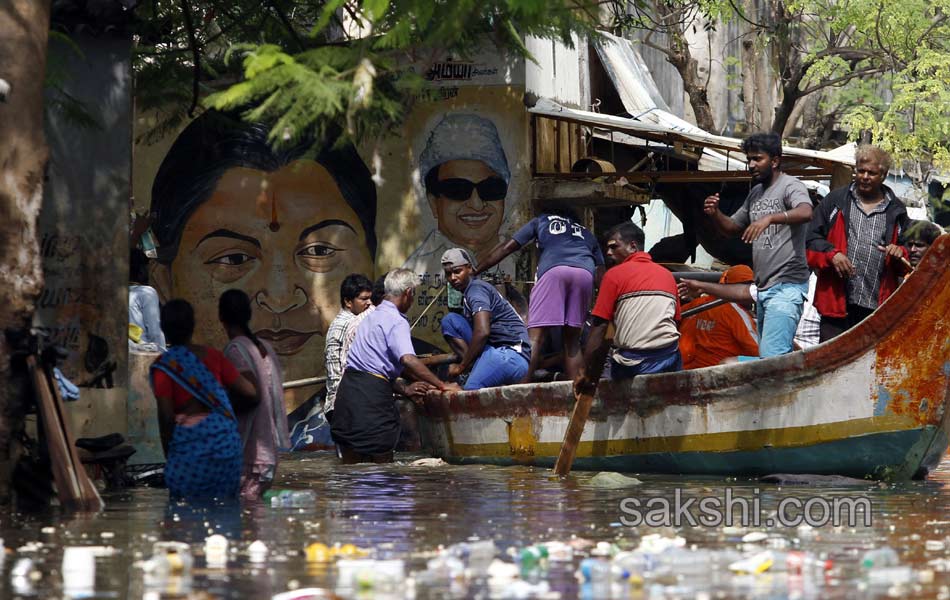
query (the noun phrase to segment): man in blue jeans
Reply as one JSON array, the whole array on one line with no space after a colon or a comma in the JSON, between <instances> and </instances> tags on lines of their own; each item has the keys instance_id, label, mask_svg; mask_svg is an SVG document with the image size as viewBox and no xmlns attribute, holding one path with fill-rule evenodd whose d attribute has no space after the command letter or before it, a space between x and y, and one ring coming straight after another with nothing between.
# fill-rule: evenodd
<instances>
[{"instance_id":1,"label":"man in blue jeans","mask_svg":"<svg viewBox=\"0 0 950 600\"><path fill-rule=\"evenodd\" d=\"M706 198L703 211L711 217L717 229L727 235L740 236L743 241L752 245L755 287L750 293L756 301L759 336L759 357L764 358L793 351L793 340L808 292L809 268L807 264L805 245L812 214L812 205L807 189L800 181L782 172L780 168L782 151L780 137L774 133L755 134L744 140L742 148L746 155L753 186L741 208L730 217L720 211L718 193Z\"/></svg>"},{"instance_id":2,"label":"man in blue jeans","mask_svg":"<svg viewBox=\"0 0 950 600\"><path fill-rule=\"evenodd\" d=\"M443 335L453 350L461 356L461 361L450 366L448 374L450 380L472 368L468 378L463 387L466 391L518 383L528 371L530 352L527 329L522 319L493 286L473 276L474 268L469 254L461 248L452 248L443 253L441 260L446 279L453 288L463 293L463 316L456 313L450 313L443 317L441 324Z\"/></svg>"}]
</instances>

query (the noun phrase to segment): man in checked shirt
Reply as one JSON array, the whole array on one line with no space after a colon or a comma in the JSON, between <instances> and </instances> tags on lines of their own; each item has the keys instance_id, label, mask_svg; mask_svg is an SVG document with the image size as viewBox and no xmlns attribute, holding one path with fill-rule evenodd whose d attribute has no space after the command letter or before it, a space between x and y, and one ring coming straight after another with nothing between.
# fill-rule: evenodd
<instances>
[{"instance_id":1,"label":"man in checked shirt","mask_svg":"<svg viewBox=\"0 0 950 600\"><path fill-rule=\"evenodd\" d=\"M813 305L821 315L820 341L824 342L851 328L868 316L895 291L906 269L903 263L908 258L908 251L903 245L903 235L909 223L906 207L883 182L891 165L891 157L884 151L871 145L861 145L855 153L856 164L853 184L829 193L814 212L807 240L807 260L818 277Z\"/></svg>"}]
</instances>

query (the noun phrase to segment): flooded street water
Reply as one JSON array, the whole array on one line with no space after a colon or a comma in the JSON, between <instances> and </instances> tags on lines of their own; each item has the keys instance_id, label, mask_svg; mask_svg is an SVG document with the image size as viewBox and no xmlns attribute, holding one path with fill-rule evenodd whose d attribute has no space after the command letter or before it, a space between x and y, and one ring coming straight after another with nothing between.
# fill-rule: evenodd
<instances>
[{"instance_id":1,"label":"flooded street water","mask_svg":"<svg viewBox=\"0 0 950 600\"><path fill-rule=\"evenodd\" d=\"M275 508L264 504L198 509L168 504L166 490L138 488L105 496L108 508L100 516L62 517L55 509L45 514L0 514L0 534L6 547L0 598L94 597L99 598L267 598L294 588L336 588L337 570L326 563L308 563L303 549L314 542L350 544L373 551L377 558L405 560L407 573L423 570L437 548L476 538L494 540L502 560L511 561L515 550L544 541L570 542L576 547L573 562L552 562L536 581L547 580L548 597L602 597L611 592L620 597L851 597L857 594L878 596L918 594L950 598L950 576L936 560L950 556L950 528L950 460L929 481L851 486L781 486L740 479L642 476L642 485L620 489L591 487L593 473L574 473L567 482L553 479L549 470L522 467L412 466L406 463L419 456L398 455L401 464L342 467L331 454L296 455L282 463L277 488L314 490L315 498L309 506ZM764 528L682 527L676 530L624 526L620 506L623 498L672 498L677 487L685 497L721 497L729 487L740 497L760 497L762 515L772 515L782 498L868 496L872 507L871 527ZM685 537L685 549L715 550L723 556L690 575L690 565L679 563L676 574L650 574L631 585L599 588L579 583L574 574L588 550L582 540L611 543L622 549L634 549L644 535L658 532ZM768 548L777 554L796 549L825 562L818 571L787 575L777 564L760 574L732 574L723 561L745 549L749 555ZM186 541L195 555L191 576L145 585L141 562L150 556L155 540ZM63 548L69 546L107 546L113 551L97 558L94 593L63 590ZM431 587L418 577L389 597L486 597L519 591L511 586L490 587L483 581ZM890 545L904 564L914 567L910 581L898 585L892 577L877 583L858 566L866 550ZM203 555L205 537L218 532L229 539L233 553L226 569L207 569ZM260 539L268 549L267 559L255 564L249 560L248 545ZM752 531L766 531L772 538L759 541L743 549L742 537ZM360 597L379 597L381 590L367 588Z\"/></svg>"}]
</instances>

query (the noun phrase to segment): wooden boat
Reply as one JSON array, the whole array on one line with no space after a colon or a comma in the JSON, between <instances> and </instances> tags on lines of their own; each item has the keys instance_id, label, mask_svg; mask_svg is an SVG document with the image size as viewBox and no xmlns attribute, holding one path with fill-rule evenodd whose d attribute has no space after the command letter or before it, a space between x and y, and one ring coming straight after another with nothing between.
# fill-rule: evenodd
<instances>
[{"instance_id":1,"label":"wooden boat","mask_svg":"<svg viewBox=\"0 0 950 600\"><path fill-rule=\"evenodd\" d=\"M938 464L950 441L950 413L947 409L950 375L950 235L941 236L932 246L917 269L879 309L858 326L835 339L812 348L769 359L667 374L647 375L625 382L601 382L578 449L573 469L652 473L754 475L774 473L838 474L861 478L904 479L923 477ZM437 456L454 463L553 466L574 404L570 381L494 388L427 398L419 414L419 425L423 440Z\"/></svg>"}]
</instances>

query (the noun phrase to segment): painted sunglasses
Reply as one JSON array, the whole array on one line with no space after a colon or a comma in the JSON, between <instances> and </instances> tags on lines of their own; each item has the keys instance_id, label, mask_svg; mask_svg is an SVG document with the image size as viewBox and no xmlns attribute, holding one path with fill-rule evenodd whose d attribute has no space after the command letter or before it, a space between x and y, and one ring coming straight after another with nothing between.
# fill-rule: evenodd
<instances>
[{"instance_id":1,"label":"painted sunglasses","mask_svg":"<svg viewBox=\"0 0 950 600\"><path fill-rule=\"evenodd\" d=\"M437 181L434 192L451 200L464 201L471 197L473 189L477 189L480 198L484 201L492 201L503 200L507 193L507 183L501 177L489 177L477 183L461 178L453 178Z\"/></svg>"}]
</instances>

